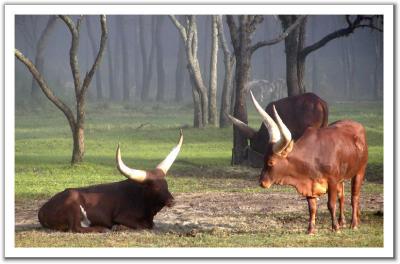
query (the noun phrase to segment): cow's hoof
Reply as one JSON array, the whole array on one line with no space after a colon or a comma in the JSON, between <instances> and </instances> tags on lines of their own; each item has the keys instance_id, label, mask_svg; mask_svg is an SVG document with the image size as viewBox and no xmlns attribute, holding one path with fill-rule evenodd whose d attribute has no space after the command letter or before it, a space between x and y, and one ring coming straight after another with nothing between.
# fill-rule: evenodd
<instances>
[{"instance_id":1,"label":"cow's hoof","mask_svg":"<svg viewBox=\"0 0 400 264\"><path fill-rule=\"evenodd\" d=\"M358 226L356 225L352 225L351 228L353 230L358 230Z\"/></svg>"},{"instance_id":2,"label":"cow's hoof","mask_svg":"<svg viewBox=\"0 0 400 264\"><path fill-rule=\"evenodd\" d=\"M310 229L308 229L307 232L308 235L315 235L316 233L316 229L314 228Z\"/></svg>"}]
</instances>

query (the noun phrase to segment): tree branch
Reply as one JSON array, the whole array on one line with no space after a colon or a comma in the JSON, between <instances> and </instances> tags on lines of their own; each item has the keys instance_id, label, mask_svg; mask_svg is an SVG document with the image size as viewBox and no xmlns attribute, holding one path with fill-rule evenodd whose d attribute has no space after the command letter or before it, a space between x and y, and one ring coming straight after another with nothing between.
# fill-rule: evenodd
<instances>
[{"instance_id":1,"label":"tree branch","mask_svg":"<svg viewBox=\"0 0 400 264\"><path fill-rule=\"evenodd\" d=\"M105 15L100 15L101 33L100 47L95 60L90 70L86 75L84 80L83 83L80 96L84 96L88 88L93 76L101 61L106 45L108 34L107 28L106 17Z\"/></svg>"},{"instance_id":2,"label":"tree branch","mask_svg":"<svg viewBox=\"0 0 400 264\"><path fill-rule=\"evenodd\" d=\"M304 58L310 53L322 47L332 40L345 36L347 36L352 33L356 30L354 29L367 27L373 29L377 28L371 23L369 24L362 24L362 21L367 20L373 19L372 17L362 16L358 16L353 20L355 21L351 21L349 16L346 16L346 21L348 25L346 28L343 28L335 31L327 35L318 41L313 44L312 44L307 47L303 48L299 55L300 56Z\"/></svg>"},{"instance_id":3,"label":"tree branch","mask_svg":"<svg viewBox=\"0 0 400 264\"><path fill-rule=\"evenodd\" d=\"M222 15L219 15L217 18L217 24L218 28L219 36L220 41L224 55L224 56L228 57L232 55L227 44L226 38L225 35L223 26L223 22Z\"/></svg>"},{"instance_id":4,"label":"tree branch","mask_svg":"<svg viewBox=\"0 0 400 264\"><path fill-rule=\"evenodd\" d=\"M15 54L16 58L22 62L28 69L31 73L37 82L39 86L48 99L58 108L63 112L67 119L69 123L71 130L74 131L76 122L73 113L69 107L54 94L52 90L48 87L47 83L40 72L37 69L34 64L17 49L15 49Z\"/></svg>"},{"instance_id":5,"label":"tree branch","mask_svg":"<svg viewBox=\"0 0 400 264\"><path fill-rule=\"evenodd\" d=\"M297 28L300 24L307 16L306 15L302 15L298 17L295 22L288 27L281 35L274 39L266 41L261 41L253 45L250 49L251 53L253 53L259 48L266 46L274 45L274 44L278 43L286 38L291 32Z\"/></svg>"},{"instance_id":6,"label":"tree branch","mask_svg":"<svg viewBox=\"0 0 400 264\"><path fill-rule=\"evenodd\" d=\"M186 28L183 26L182 25L177 18L173 15L169 15L169 17L173 23L179 31L182 38L183 38L184 42L186 42L188 37L187 36L188 34Z\"/></svg>"},{"instance_id":7,"label":"tree branch","mask_svg":"<svg viewBox=\"0 0 400 264\"><path fill-rule=\"evenodd\" d=\"M226 18L227 23L230 31L230 33L232 44L235 50L237 50L239 49L238 36L238 29L233 16L231 15L227 15Z\"/></svg>"},{"instance_id":8,"label":"tree branch","mask_svg":"<svg viewBox=\"0 0 400 264\"><path fill-rule=\"evenodd\" d=\"M65 15L59 15L59 16L65 23L69 29L72 37L70 51L70 65L74 81L74 84L76 97L79 97L80 95L81 88L80 83L80 73L78 61L77 52L79 44L79 31L70 17ZM81 19L78 20L78 25L80 25L80 23Z\"/></svg>"}]
</instances>

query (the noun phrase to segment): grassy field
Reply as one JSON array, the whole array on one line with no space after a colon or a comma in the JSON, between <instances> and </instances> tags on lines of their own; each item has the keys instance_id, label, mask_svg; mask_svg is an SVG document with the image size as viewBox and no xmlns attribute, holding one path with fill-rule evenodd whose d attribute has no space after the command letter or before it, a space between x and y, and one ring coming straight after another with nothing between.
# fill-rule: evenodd
<instances>
[{"instance_id":1,"label":"grassy field","mask_svg":"<svg viewBox=\"0 0 400 264\"><path fill-rule=\"evenodd\" d=\"M319 205L317 222L318 232L314 237L305 235L308 215L306 202L290 187L275 187L265 190L257 186L258 169L230 166L232 142L232 128L218 128L192 129L192 110L189 106L157 105L136 106L124 105L90 104L87 113L85 162L76 166L69 165L72 141L69 128L65 119L58 110L48 111L25 111L17 109L15 131L15 183L16 215L24 219L16 225L16 247L214 247L379 247L383 246L383 216L377 212L380 206L370 207L370 201L381 202L383 194L383 103L338 103L330 106L330 122L347 117L359 121L366 126L369 148L369 161L366 181L363 188L364 204L361 229L355 231L345 228L339 234L329 231L330 219L324 199ZM150 231L125 231L88 235L53 232L38 227L36 217L38 207L52 195L67 188L123 180L116 168L114 158L116 146L120 141L122 154L126 163L138 169L150 169L159 163L177 142L180 127L184 127L184 144L177 160L169 172L168 179L169 188L178 201L177 209L165 209L157 215L156 228ZM267 203L273 194L289 199L287 210L282 210ZM259 128L260 120L253 109L249 109L249 124L255 128ZM204 210L211 215L202 222L193 221ZM222 210L219 197L227 203L226 207L233 210ZM347 201L346 214L349 222L351 210ZM242 207L234 207L239 197L243 202ZM200 201L192 207L186 208L193 201ZM226 227L226 220L236 224ZM203 204L199 197L206 197ZM207 208L216 209L212 214ZM257 207L260 202L266 207Z\"/></svg>"}]
</instances>

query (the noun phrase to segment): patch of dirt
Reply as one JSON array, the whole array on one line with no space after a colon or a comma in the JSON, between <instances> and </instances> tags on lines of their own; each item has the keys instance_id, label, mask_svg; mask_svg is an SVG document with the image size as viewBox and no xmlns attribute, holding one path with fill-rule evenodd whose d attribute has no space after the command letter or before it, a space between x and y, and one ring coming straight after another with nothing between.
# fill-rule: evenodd
<instances>
[{"instance_id":1,"label":"patch of dirt","mask_svg":"<svg viewBox=\"0 0 400 264\"><path fill-rule=\"evenodd\" d=\"M206 192L202 193L182 193L174 195L176 202L173 208L163 208L154 218L155 225L154 232L181 234L187 236L196 236L198 232L221 233L236 233L265 231L271 228L285 228L306 230L307 226L308 212L307 201L302 197L293 193L272 192L258 193L225 193ZM37 216L38 209L46 200L17 201L15 211L16 231L30 230L40 228ZM361 201L361 211L383 212L383 195L363 195ZM327 194L318 201L318 216L329 219L326 203ZM350 201L350 195L347 195L345 207L347 216L351 212ZM347 219L348 224L351 219ZM317 226L319 226L317 217Z\"/></svg>"}]
</instances>

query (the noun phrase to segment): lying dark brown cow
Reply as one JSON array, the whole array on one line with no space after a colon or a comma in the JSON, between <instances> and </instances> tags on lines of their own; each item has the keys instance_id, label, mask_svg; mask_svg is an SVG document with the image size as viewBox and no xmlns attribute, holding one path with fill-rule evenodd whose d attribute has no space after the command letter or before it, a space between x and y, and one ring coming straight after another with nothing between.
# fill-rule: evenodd
<instances>
[{"instance_id":1,"label":"lying dark brown cow","mask_svg":"<svg viewBox=\"0 0 400 264\"><path fill-rule=\"evenodd\" d=\"M308 127L320 128L321 127L326 127L328 122L328 106L326 102L313 93L306 93L298 95L287 97L268 104L265 110L269 115L273 116L273 106L274 104L283 121L287 126L291 132L293 140L297 140L301 136ZM255 130L246 124L232 116L228 115L234 126L238 128L249 140L251 150L264 156L265 154L272 155L269 151L268 144L270 136L264 124L262 123L258 131Z\"/></svg>"},{"instance_id":2,"label":"lying dark brown cow","mask_svg":"<svg viewBox=\"0 0 400 264\"><path fill-rule=\"evenodd\" d=\"M270 135L270 148L274 154L265 157L265 164L260 176L260 185L264 188L268 188L273 184L294 186L298 192L307 198L310 216L309 220L308 233L311 234L315 232L315 219L317 207L316 198L328 192L328 208L331 214L332 222L332 229L336 231L345 223L343 206L344 200L343 182L351 178L352 190L352 217L351 228L356 229L360 222L360 208L359 203L361 186L363 182L368 158L368 151L365 128L360 124L354 121L348 120L337 121L324 128L308 128L302 136L294 143L290 131L278 115L277 110L273 107L275 121L266 113L251 94L253 102L257 110L263 118ZM340 213L339 222L336 218L336 199L338 195L340 205Z\"/></svg>"},{"instance_id":3,"label":"lying dark brown cow","mask_svg":"<svg viewBox=\"0 0 400 264\"><path fill-rule=\"evenodd\" d=\"M117 169L129 179L123 181L80 188L71 188L59 193L54 196L40 208L38 215L39 221L43 227L61 231L84 232L102 232L109 231L114 225L137 229L152 228L154 224L153 221L154 216L165 206L172 207L174 199L168 190L168 186L165 177L167 172L176 158L179 152L183 142L183 135L181 130L179 142L166 158L153 170L146 171L131 169L124 164L121 157L119 144L116 153Z\"/></svg>"}]
</instances>

